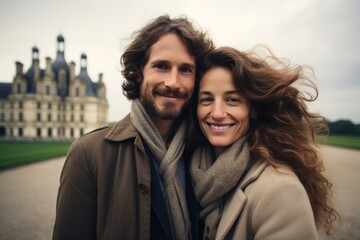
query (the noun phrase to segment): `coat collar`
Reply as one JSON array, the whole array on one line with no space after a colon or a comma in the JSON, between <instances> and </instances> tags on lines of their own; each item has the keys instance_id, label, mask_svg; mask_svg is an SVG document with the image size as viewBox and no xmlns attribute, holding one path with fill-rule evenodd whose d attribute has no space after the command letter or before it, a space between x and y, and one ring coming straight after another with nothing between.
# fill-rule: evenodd
<instances>
[{"instance_id":1,"label":"coat collar","mask_svg":"<svg viewBox=\"0 0 360 240\"><path fill-rule=\"evenodd\" d=\"M125 140L130 138L134 138L138 136L139 135L132 123L130 118L130 114L127 114L124 118L117 123L109 127L109 132L105 135L105 139L112 141L116 141L116 142Z\"/></svg>"},{"instance_id":2,"label":"coat collar","mask_svg":"<svg viewBox=\"0 0 360 240\"><path fill-rule=\"evenodd\" d=\"M247 198L244 192L244 190L249 184L257 179L265 168L270 164L264 161L256 161L253 166L252 166L238 185L229 195L225 201L223 213L221 218L216 236L216 239L224 239L227 234L238 218L246 202Z\"/></svg>"}]
</instances>

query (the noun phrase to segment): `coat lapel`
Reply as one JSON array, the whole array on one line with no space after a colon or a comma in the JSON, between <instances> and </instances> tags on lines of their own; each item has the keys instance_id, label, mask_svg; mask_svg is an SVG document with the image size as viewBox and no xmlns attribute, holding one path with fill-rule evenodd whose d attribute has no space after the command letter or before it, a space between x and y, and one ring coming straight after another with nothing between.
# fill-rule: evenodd
<instances>
[{"instance_id":1,"label":"coat lapel","mask_svg":"<svg viewBox=\"0 0 360 240\"><path fill-rule=\"evenodd\" d=\"M216 240L224 239L226 235L229 231L238 217L246 202L246 196L242 190L241 188L236 188L232 193L227 199L224 206L224 210L221 218L216 236Z\"/></svg>"},{"instance_id":2,"label":"coat lapel","mask_svg":"<svg viewBox=\"0 0 360 240\"><path fill-rule=\"evenodd\" d=\"M216 240L220 240L224 239L238 218L241 212L245 205L247 198L244 192L245 188L252 182L256 180L264 169L270 164L264 161L256 161L236 187L228 196L225 201L223 213L220 221L216 236Z\"/></svg>"}]
</instances>

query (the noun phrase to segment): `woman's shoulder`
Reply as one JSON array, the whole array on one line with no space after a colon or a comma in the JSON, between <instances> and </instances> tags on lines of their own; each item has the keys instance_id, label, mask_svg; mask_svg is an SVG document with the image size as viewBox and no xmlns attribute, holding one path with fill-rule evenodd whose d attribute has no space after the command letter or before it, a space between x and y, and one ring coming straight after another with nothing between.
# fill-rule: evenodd
<instances>
[{"instance_id":1,"label":"woman's shoulder","mask_svg":"<svg viewBox=\"0 0 360 240\"><path fill-rule=\"evenodd\" d=\"M274 188L278 188L284 185L295 186L302 188L303 187L299 179L291 168L283 164L281 164L274 166L264 161L258 161L250 168L243 181L243 185L244 183L243 189L247 188L253 184L257 185L257 188L267 188L265 189Z\"/></svg>"},{"instance_id":2,"label":"woman's shoulder","mask_svg":"<svg viewBox=\"0 0 360 240\"><path fill-rule=\"evenodd\" d=\"M280 236L284 236L291 234L298 239L313 239L316 234L316 229L311 206L307 193L305 189L296 175L289 167L282 165L275 167L267 163L266 165L258 176L256 180L247 185L243 190L247 200L247 214L251 217L253 230L260 236L275 236L271 239L284 239ZM304 231L308 232L309 238L299 238ZM283 226L283 230L275 231L276 226Z\"/></svg>"}]
</instances>

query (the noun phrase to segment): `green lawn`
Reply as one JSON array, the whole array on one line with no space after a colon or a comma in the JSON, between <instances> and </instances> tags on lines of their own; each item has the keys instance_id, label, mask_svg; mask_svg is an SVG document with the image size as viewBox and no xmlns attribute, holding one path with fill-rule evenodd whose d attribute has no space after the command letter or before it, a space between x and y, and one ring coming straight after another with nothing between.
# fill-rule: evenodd
<instances>
[{"instance_id":1,"label":"green lawn","mask_svg":"<svg viewBox=\"0 0 360 240\"><path fill-rule=\"evenodd\" d=\"M0 142L0 168L3 168L36 161L62 156L65 156L68 149L71 143L69 142Z\"/></svg>"},{"instance_id":2,"label":"green lawn","mask_svg":"<svg viewBox=\"0 0 360 240\"><path fill-rule=\"evenodd\" d=\"M56 157L65 156L71 142L17 142L0 142L0 169L8 167L36 161L43 160ZM317 139L318 143L321 144L331 145L348 148L360 150L360 136L341 136L332 135L328 136L318 136Z\"/></svg>"},{"instance_id":3,"label":"green lawn","mask_svg":"<svg viewBox=\"0 0 360 240\"><path fill-rule=\"evenodd\" d=\"M317 141L321 144L331 145L336 146L347 148L355 149L360 150L360 136L343 136L335 135L331 135L329 136L319 136L317 137Z\"/></svg>"}]
</instances>

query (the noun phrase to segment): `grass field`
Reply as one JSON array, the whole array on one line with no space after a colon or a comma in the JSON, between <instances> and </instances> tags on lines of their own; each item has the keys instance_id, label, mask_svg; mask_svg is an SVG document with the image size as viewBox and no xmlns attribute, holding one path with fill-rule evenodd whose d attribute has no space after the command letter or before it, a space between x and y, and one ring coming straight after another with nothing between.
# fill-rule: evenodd
<instances>
[{"instance_id":1,"label":"grass field","mask_svg":"<svg viewBox=\"0 0 360 240\"><path fill-rule=\"evenodd\" d=\"M65 156L71 142L0 142L0 169L23 164L26 163L43 160L56 157ZM319 144L323 144L336 146L360 150L360 136L338 136L332 135L330 136L318 136L317 140Z\"/></svg>"},{"instance_id":2,"label":"grass field","mask_svg":"<svg viewBox=\"0 0 360 240\"><path fill-rule=\"evenodd\" d=\"M332 135L328 136L319 136L317 137L317 141L321 144L323 144L341 147L355 149L360 150L360 136L343 136L335 135Z\"/></svg>"},{"instance_id":3,"label":"grass field","mask_svg":"<svg viewBox=\"0 0 360 240\"><path fill-rule=\"evenodd\" d=\"M0 142L0 168L4 168L8 167L41 160L62 156L65 156L68 149L71 143L69 142Z\"/></svg>"}]
</instances>

